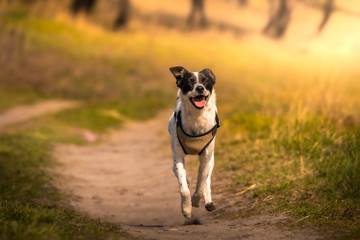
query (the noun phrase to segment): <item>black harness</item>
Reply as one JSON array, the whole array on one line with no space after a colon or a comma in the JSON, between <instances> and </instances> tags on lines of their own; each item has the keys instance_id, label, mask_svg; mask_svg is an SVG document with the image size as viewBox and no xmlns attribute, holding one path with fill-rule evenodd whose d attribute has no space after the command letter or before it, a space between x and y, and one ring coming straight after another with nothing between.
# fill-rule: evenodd
<instances>
[{"instance_id":1,"label":"black harness","mask_svg":"<svg viewBox=\"0 0 360 240\"><path fill-rule=\"evenodd\" d=\"M196 155L201 155L206 148L212 141L216 135L217 131L218 130L216 129L220 127L220 120L219 120L217 112L215 116L216 124L213 128L206 132L198 135L191 135L185 132L183 129L181 121L181 111L177 112L179 113L174 112L174 116L176 121L176 125L177 135L179 142L185 154Z\"/></svg>"}]
</instances>

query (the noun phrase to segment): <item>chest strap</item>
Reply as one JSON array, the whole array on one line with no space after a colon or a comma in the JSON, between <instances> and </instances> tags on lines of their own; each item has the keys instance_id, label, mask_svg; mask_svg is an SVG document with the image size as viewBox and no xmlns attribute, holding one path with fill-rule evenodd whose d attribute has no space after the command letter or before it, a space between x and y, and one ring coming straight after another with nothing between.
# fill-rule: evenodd
<instances>
[{"instance_id":1,"label":"chest strap","mask_svg":"<svg viewBox=\"0 0 360 240\"><path fill-rule=\"evenodd\" d=\"M196 135L191 135L186 133L183 129L181 121L181 111L177 112L179 113L174 112L174 116L176 121L176 125L177 135L179 142L185 154L196 155L201 155L202 153L206 148L212 141L216 135L217 130L220 126L220 120L219 120L217 112L216 111L215 121L216 119L216 124L213 128L206 132L202 134Z\"/></svg>"}]
</instances>

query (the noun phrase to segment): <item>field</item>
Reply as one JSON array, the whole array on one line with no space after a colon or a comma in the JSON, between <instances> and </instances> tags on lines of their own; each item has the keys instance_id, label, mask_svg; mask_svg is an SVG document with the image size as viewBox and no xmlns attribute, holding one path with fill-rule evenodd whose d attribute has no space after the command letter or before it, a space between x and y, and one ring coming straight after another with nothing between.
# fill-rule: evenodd
<instances>
[{"instance_id":1,"label":"field","mask_svg":"<svg viewBox=\"0 0 360 240\"><path fill-rule=\"evenodd\" d=\"M360 233L360 93L358 60L360 47L358 31L360 18L340 11L335 13L323 32L316 34L316 27L321 15L317 9L299 5L293 13L293 20L285 37L279 40L268 39L260 33L266 19L267 6L261 0L252 2L246 9L238 9L234 1L227 2L215 1L209 2L208 13L210 24L207 29L188 29L185 23L190 3L185 2L174 9L175 1L155 1L151 4L133 0L133 16L127 28L116 32L111 31L111 21L115 13L103 1L91 17L81 16L74 18L67 10L68 2L59 3L39 1L31 4L0 2L0 64L0 112L21 104L51 99L63 99L80 102L77 107L52 114L47 114L20 124L14 124L0 130L0 239L72 238L81 239L91 236L95 239L102 239L107 236L133 238L118 226L89 219L58 205L58 201L66 197L51 185L55 177L47 170L57 164L51 154L53 146L60 143L89 144L78 133L79 129L101 135L130 121L151 119L162 109L173 107L177 85L167 68L180 65L194 71L210 67L217 77L216 87L219 113L222 123L217 139L215 179L222 179L222 186L214 189L214 193L235 199L236 211L222 213L225 217L238 218L267 213L289 213L298 219L289 224L295 227L320 226L340 232L339 237L358 237ZM349 4L360 11L356 4L345 0L339 8L349 8Z\"/></svg>"}]
</instances>

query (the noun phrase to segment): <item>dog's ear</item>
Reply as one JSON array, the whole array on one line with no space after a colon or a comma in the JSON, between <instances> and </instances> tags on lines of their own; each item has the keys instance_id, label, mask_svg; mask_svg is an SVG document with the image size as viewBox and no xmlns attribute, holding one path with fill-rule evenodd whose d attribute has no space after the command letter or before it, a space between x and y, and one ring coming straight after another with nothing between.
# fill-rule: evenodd
<instances>
[{"instance_id":1,"label":"dog's ear","mask_svg":"<svg viewBox=\"0 0 360 240\"><path fill-rule=\"evenodd\" d=\"M216 77L210 69L207 68L203 70L199 73L202 73L206 76L210 78L213 82L214 85L216 82Z\"/></svg>"},{"instance_id":2,"label":"dog's ear","mask_svg":"<svg viewBox=\"0 0 360 240\"><path fill-rule=\"evenodd\" d=\"M189 72L183 67L181 66L177 66L169 68L170 72L173 74L176 79L176 83L179 88L181 84L181 82L185 74Z\"/></svg>"}]
</instances>

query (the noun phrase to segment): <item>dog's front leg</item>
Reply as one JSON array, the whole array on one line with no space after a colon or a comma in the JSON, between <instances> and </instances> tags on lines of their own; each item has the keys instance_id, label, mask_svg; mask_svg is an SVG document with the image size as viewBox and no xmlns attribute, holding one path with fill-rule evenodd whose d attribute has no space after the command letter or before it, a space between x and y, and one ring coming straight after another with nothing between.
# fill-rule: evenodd
<instances>
[{"instance_id":1,"label":"dog's front leg","mask_svg":"<svg viewBox=\"0 0 360 240\"><path fill-rule=\"evenodd\" d=\"M190 219L191 217L191 209L192 211L191 200L190 191L188 187L188 184L186 176L185 164L184 160L184 156L181 157L175 156L173 158L174 162L173 163L173 171L178 180L179 185L179 189L181 197L181 206L182 212L186 219Z\"/></svg>"},{"instance_id":2,"label":"dog's front leg","mask_svg":"<svg viewBox=\"0 0 360 240\"><path fill-rule=\"evenodd\" d=\"M199 168L198 175L196 190L192 198L192 206L197 207L199 207L200 200L203 195L205 202L205 207L208 211L212 211L216 209L216 208L212 201L211 194L211 175L213 170L214 164L214 145L210 144L206 150L199 156L200 164Z\"/></svg>"}]
</instances>

